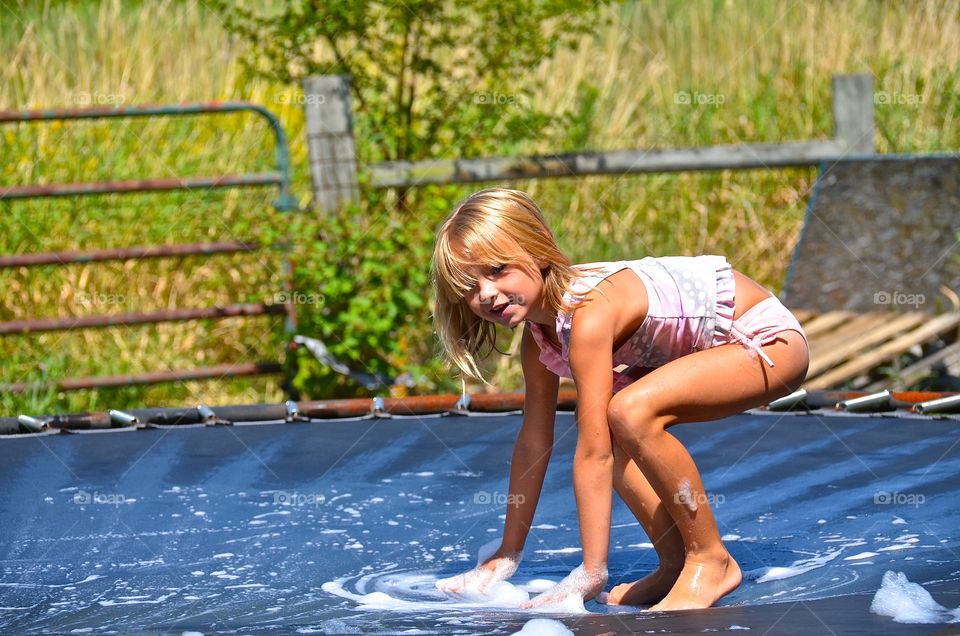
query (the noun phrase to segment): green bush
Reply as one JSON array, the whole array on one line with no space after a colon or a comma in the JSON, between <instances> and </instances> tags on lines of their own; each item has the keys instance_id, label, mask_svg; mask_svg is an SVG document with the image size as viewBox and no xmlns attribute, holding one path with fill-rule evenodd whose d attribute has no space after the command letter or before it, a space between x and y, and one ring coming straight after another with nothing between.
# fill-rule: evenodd
<instances>
[{"instance_id":1,"label":"green bush","mask_svg":"<svg viewBox=\"0 0 960 636\"><path fill-rule=\"evenodd\" d=\"M448 392L456 389L438 360L431 326L429 268L434 221L410 222L409 214L381 206L378 200L359 206L349 206L329 214L301 214L292 218L291 231L293 238L291 255L294 296L298 319L297 332L323 341L332 356L355 371L384 379L371 389L322 363L304 346L293 351L292 388L299 396L315 398L402 394L411 390L420 393Z\"/></svg>"},{"instance_id":2,"label":"green bush","mask_svg":"<svg viewBox=\"0 0 960 636\"><path fill-rule=\"evenodd\" d=\"M244 63L253 74L292 83L313 74L349 74L359 163L512 153L545 134L551 125L571 125L567 119L548 115L532 106L535 86L523 75L559 50L572 46L601 22L600 4L526 0L505 4L497 0L474 0L456 3L416 0L401 3L360 0L331 3L280 2L273 11L252 10L223 1L215 4L229 30L250 46ZM439 392L459 389L437 352L430 308L429 264L436 225L468 188L424 188L387 193L364 190L358 205L337 211L301 215L292 222L293 274L299 333L321 340L335 359L356 371L385 379L372 392ZM303 346L293 351L291 389L310 396L341 397L367 394L372 390L321 362ZM589 119L596 94L585 87L577 124L583 129L577 140L589 135Z\"/></svg>"}]
</instances>

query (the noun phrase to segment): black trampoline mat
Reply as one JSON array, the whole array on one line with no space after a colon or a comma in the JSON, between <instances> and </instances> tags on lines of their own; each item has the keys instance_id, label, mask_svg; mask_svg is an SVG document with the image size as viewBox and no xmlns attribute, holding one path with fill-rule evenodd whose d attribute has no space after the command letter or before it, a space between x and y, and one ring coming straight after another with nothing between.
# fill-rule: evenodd
<instances>
[{"instance_id":1,"label":"black trampoline mat","mask_svg":"<svg viewBox=\"0 0 960 636\"><path fill-rule=\"evenodd\" d=\"M580 634L746 632L759 633L960 633L960 624L900 625L867 609L885 571L903 572L950 609L960 604L960 507L955 503L960 476L957 421L868 417L748 413L714 422L672 427L697 460L726 544L747 575L741 587L708 610L656 614L587 602L587 614L547 615L439 599L432 582L472 567L479 547L500 535L512 446L521 420L519 415L405 417L316 421L310 423L161 428L115 432L28 436L0 439L4 489L0 493L0 633L228 633L512 633L534 618L553 618ZM581 562L571 478L576 435L572 413L558 413L555 449L523 563L511 582L522 585L536 579L558 581ZM621 501L615 501L608 586L642 577L657 564L650 542ZM382 608L357 600L372 592L386 594L404 607Z\"/></svg>"}]
</instances>

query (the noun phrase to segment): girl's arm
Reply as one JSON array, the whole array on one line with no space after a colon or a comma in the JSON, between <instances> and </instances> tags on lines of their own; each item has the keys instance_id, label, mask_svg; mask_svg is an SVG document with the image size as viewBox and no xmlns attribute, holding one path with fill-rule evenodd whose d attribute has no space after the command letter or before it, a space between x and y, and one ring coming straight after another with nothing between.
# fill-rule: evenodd
<instances>
[{"instance_id":1,"label":"girl's arm","mask_svg":"<svg viewBox=\"0 0 960 636\"><path fill-rule=\"evenodd\" d=\"M522 551L535 513L552 449L553 442L559 378L542 364L539 359L540 350L529 329L525 326L521 344L521 360L525 384L523 422L515 443L511 464L509 493L503 540L501 550L517 553Z\"/></svg>"},{"instance_id":2,"label":"girl's arm","mask_svg":"<svg viewBox=\"0 0 960 636\"><path fill-rule=\"evenodd\" d=\"M540 351L529 329L525 327L521 345L521 359L526 387L523 420L513 451L505 526L501 544L491 556L481 555L477 566L472 570L450 578L437 581L437 589L457 594L465 591L488 592L494 584L510 577L516 569L534 516L552 449L559 378L543 366L539 359Z\"/></svg>"},{"instance_id":3,"label":"girl's arm","mask_svg":"<svg viewBox=\"0 0 960 636\"><path fill-rule=\"evenodd\" d=\"M601 592L606 585L613 484L613 447L607 419L607 408L612 396L613 381L612 366L615 313L605 298L598 298L577 310L570 340L569 359L577 389L577 416L578 438L574 457L573 476L584 562L557 585L531 600L521 604L521 608L529 608L561 602L568 597L576 595L587 601Z\"/></svg>"},{"instance_id":4,"label":"girl's arm","mask_svg":"<svg viewBox=\"0 0 960 636\"><path fill-rule=\"evenodd\" d=\"M587 571L606 571L609 544L612 501L614 456L610 430L607 418L607 408L612 396L612 358L613 336L610 319L602 310L603 300L597 300L577 311L574 330L571 334L569 359L577 389L577 418L578 438L574 458L573 475L583 553L583 564Z\"/></svg>"}]
</instances>

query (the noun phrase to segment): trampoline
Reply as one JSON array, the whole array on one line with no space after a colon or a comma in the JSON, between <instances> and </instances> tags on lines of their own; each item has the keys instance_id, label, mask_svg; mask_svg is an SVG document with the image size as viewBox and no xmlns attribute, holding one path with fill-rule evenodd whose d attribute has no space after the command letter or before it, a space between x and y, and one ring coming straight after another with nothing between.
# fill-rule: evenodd
<instances>
[{"instance_id":1,"label":"trampoline","mask_svg":"<svg viewBox=\"0 0 960 636\"><path fill-rule=\"evenodd\" d=\"M0 497L0 633L377 633L510 634L536 618L552 619L581 634L730 632L827 634L844 633L960 633L958 624L907 625L868 611L886 571L903 572L948 609L960 606L960 514L954 498L960 482L960 446L955 418L752 411L722 420L670 429L687 445L701 469L725 541L746 574L742 586L711 609L667 614L586 603L584 614L544 614L447 598L434 589L433 581L473 566L478 547L500 536L510 458L520 413L340 418L299 423L267 422L228 426L197 425L60 434L13 435L0 439L4 484ZM557 413L555 449L523 563L511 582L533 591L546 580L558 581L581 561L570 462L576 438L573 412ZM608 586L644 576L657 562L649 541L624 505L615 499Z\"/></svg>"}]
</instances>

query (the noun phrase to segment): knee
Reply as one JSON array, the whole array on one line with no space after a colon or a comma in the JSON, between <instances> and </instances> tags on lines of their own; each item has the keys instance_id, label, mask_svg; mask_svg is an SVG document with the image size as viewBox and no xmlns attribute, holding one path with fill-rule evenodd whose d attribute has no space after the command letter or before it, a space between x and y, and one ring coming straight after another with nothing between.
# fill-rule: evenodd
<instances>
[{"instance_id":1,"label":"knee","mask_svg":"<svg viewBox=\"0 0 960 636\"><path fill-rule=\"evenodd\" d=\"M615 438L625 440L641 438L663 429L663 423L657 412L655 396L641 390L637 387L631 387L631 390L619 393L613 396L608 405L607 412L608 425Z\"/></svg>"}]
</instances>

